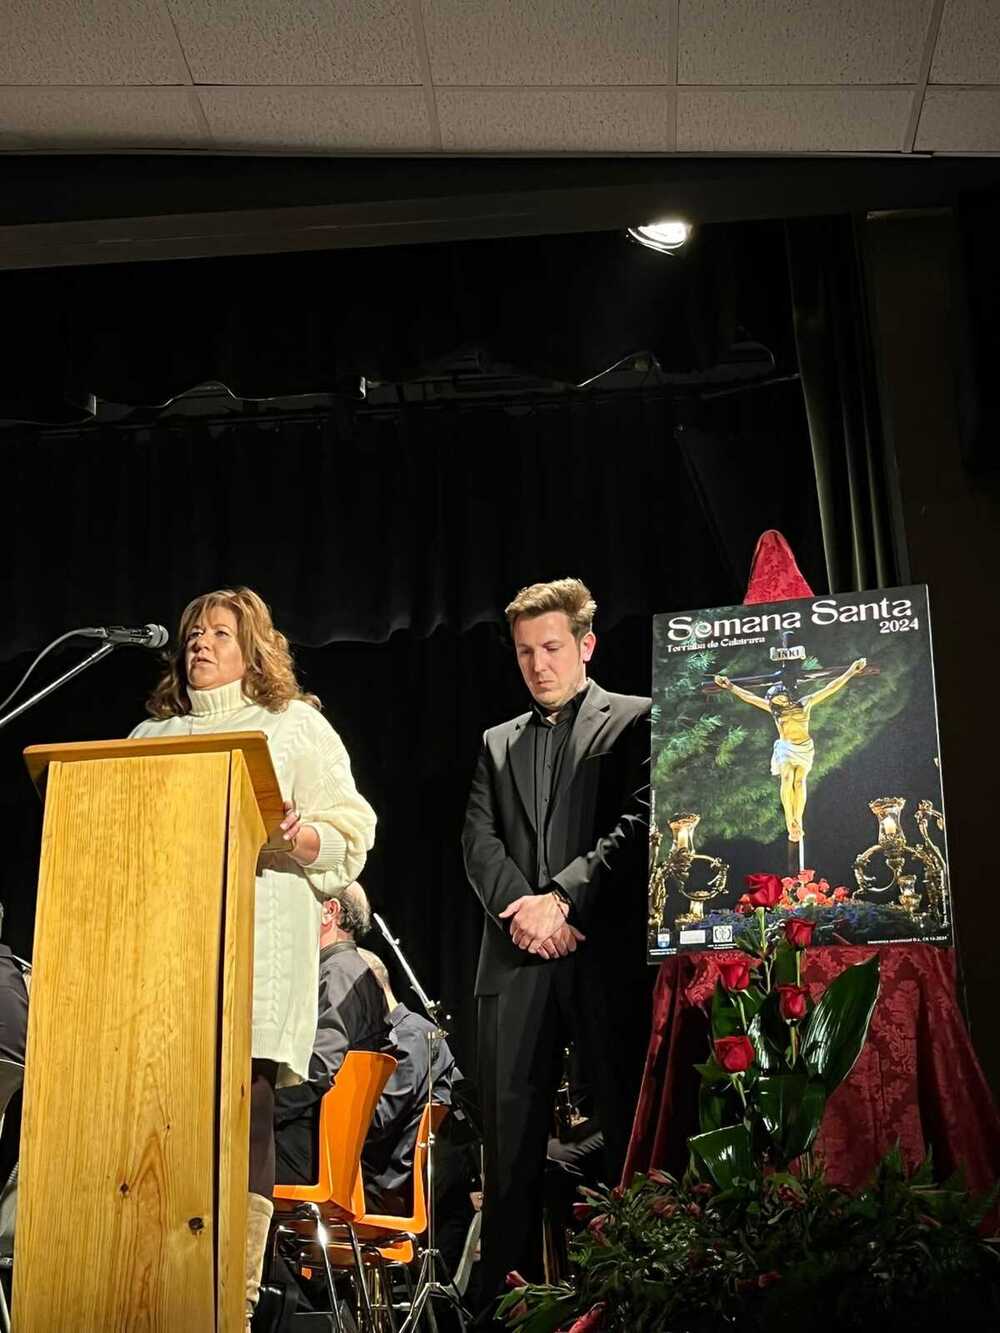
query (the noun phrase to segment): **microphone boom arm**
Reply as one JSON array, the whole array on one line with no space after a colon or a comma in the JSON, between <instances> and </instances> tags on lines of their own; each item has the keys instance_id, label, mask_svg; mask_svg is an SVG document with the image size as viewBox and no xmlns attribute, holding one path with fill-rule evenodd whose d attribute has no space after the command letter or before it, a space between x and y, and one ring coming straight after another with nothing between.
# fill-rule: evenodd
<instances>
[{"instance_id":1,"label":"microphone boom arm","mask_svg":"<svg viewBox=\"0 0 1000 1333\"><path fill-rule=\"evenodd\" d=\"M114 651L116 645L111 642L104 642L99 648L37 692L25 701L0 718L0 728L5 726L86 669Z\"/></svg>"}]
</instances>

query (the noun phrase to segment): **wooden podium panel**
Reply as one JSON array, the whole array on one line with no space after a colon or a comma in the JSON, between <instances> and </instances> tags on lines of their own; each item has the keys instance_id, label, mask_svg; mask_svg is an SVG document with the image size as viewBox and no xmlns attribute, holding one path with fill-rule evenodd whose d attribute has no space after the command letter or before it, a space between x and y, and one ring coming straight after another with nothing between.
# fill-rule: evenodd
<instances>
[{"instance_id":1,"label":"wooden podium panel","mask_svg":"<svg viewBox=\"0 0 1000 1333\"><path fill-rule=\"evenodd\" d=\"M219 1255L232 1255L232 1263L218 1263L218 1329L231 1333L243 1333L245 1322L245 1265L243 1261L246 1241L249 1156L249 1084L254 942L254 872L263 830L251 778L244 764L234 765L230 787L226 880L228 886L225 909L220 1048L220 1082L218 1188Z\"/></svg>"},{"instance_id":2,"label":"wooden podium panel","mask_svg":"<svg viewBox=\"0 0 1000 1333\"><path fill-rule=\"evenodd\" d=\"M101 759L127 758L148 754L159 756L215 753L238 750L242 753L251 777L258 807L269 838L273 838L284 814L281 794L275 777L265 734L259 731L202 733L151 740L147 738L122 739L29 746L24 752L25 763L32 780L44 795L49 763L83 762Z\"/></svg>"},{"instance_id":3,"label":"wooden podium panel","mask_svg":"<svg viewBox=\"0 0 1000 1333\"><path fill-rule=\"evenodd\" d=\"M152 754L49 765L38 901L23 1118L13 1312L15 1333L137 1331L148 1333L237 1333L243 1328L243 1300L253 938L253 869L265 832L241 752L167 753L154 744Z\"/></svg>"}]
</instances>

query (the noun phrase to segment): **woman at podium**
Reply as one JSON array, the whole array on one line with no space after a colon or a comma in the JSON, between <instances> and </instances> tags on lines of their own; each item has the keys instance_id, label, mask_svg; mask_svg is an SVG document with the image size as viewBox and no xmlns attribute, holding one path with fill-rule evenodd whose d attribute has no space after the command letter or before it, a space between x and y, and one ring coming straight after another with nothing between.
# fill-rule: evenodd
<instances>
[{"instance_id":1,"label":"woman at podium","mask_svg":"<svg viewBox=\"0 0 1000 1333\"><path fill-rule=\"evenodd\" d=\"M142 723L130 734L149 738L231 731L264 731L285 803L281 850L265 849L258 861L255 908L247 1282L247 1323L257 1300L275 1177L273 1116L275 1088L306 1079L317 1025L318 965L321 901L359 876L373 842L376 815L354 785L349 757L341 739L321 714L319 700L300 690L286 638L275 627L266 603L248 587L204 593L191 602L181 616L176 650L146 706L153 719Z\"/></svg>"}]
</instances>

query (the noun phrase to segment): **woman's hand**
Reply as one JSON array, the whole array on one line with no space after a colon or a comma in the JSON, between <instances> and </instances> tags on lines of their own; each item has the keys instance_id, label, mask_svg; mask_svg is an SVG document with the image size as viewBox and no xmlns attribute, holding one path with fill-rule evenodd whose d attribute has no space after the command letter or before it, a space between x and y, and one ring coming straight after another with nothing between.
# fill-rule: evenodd
<instances>
[{"instance_id":1,"label":"woman's hand","mask_svg":"<svg viewBox=\"0 0 1000 1333\"><path fill-rule=\"evenodd\" d=\"M287 854L300 865L307 866L315 860L319 852L320 844L319 835L316 829L310 825L302 825L299 815L291 801L284 801L285 818L280 825L284 841L288 844L285 849Z\"/></svg>"}]
</instances>

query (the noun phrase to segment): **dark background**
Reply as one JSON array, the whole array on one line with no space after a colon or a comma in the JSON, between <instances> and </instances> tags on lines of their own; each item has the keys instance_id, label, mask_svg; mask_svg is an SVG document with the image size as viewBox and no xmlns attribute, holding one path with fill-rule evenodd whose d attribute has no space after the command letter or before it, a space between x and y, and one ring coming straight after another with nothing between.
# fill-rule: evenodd
<instances>
[{"instance_id":1,"label":"dark background","mask_svg":"<svg viewBox=\"0 0 1000 1333\"><path fill-rule=\"evenodd\" d=\"M382 820L366 881L426 980L457 1011L460 1055L469 1061L471 979L481 918L459 868L455 838L481 728L522 708L523 695L501 625L501 607L523 581L573 572L589 580L602 606L595 675L610 689L648 688L650 614L739 601L756 537L768 525L785 531L816 593L926 581L931 587L959 946L981 1058L997 1080L1000 1048L991 1035L995 962L990 933L961 926L991 916L995 868L993 788L982 762L1000 743L996 713L970 704L969 626L977 626L977 662L1000 653L989 591L1000 567L995 397L998 205L989 161L344 164L7 158L3 162L2 249L0 270L0 421L5 505L0 545L5 631L0 648L0 694L48 639L74 623L162 621L169 625L193 593L230 580L258 586L295 642L306 683L322 695ZM9 908L7 939L29 951L41 815L19 759L26 743L121 734L134 725L156 670L151 656L121 651L0 735L0 797L7 835L0 891ZM282 204L329 202L359 216L328 243L373 248L279 260L170 261L189 252L183 235L134 246L120 217L203 211L224 223L217 245L271 250L302 243L280 218ZM680 206L700 226L691 264L623 249L622 225ZM236 421L178 422L156 405L206 379L223 380L240 396ZM663 367L621 393L567 388L644 349ZM544 233L592 230L587 238L440 243L495 226L497 191L508 201L510 226ZM771 383L745 388L734 381L734 346L766 347ZM373 201L409 192L411 229L386 227ZM468 403L452 368L471 352L485 388ZM288 411L271 396L310 391L336 396L309 413ZM274 208L267 234L247 235L239 209ZM60 220L94 219L87 244L61 242ZM366 405L357 399L359 373L382 382ZM482 217L464 218L469 189L482 192ZM385 249L393 233L436 244ZM446 223L429 233L425 194ZM163 258L157 265L127 263L137 249ZM69 651L40 669L40 680L73 658ZM520 387L489 392L511 368Z\"/></svg>"},{"instance_id":2,"label":"dark background","mask_svg":"<svg viewBox=\"0 0 1000 1333\"><path fill-rule=\"evenodd\" d=\"M502 618L503 606L525 582L572 573L586 579L600 603L594 676L608 689L649 693L653 612L740 598L758 531L774 524L788 533L809 576L822 585L822 557L801 391L794 381L682 405L698 430L677 424L678 406L664 392L561 394L543 401L406 406L392 411L352 408L311 422L163 427L145 432L106 429L78 435L19 432L4 443L17 495L30 496L4 528L2 559L19 572L8 639L25 648L2 665L1 692L28 666L31 648L71 625L159 621L173 627L186 600L207 588L244 581L262 592L294 642L302 683L319 695L351 754L358 783L380 816L376 844L363 879L432 996L440 993L455 1016L458 1057L473 1065L471 994L483 914L461 871L458 837L472 768L483 729L524 709L525 696ZM142 715L143 701L157 674L156 654L122 649L3 731L0 785L8 840L0 887L8 912L5 936L17 952L30 952L40 808L19 760L24 744L126 734ZM762 483L758 458L780 448L786 460L781 487ZM43 681L87 650L83 640L38 668ZM644 967L641 940L625 966Z\"/></svg>"}]
</instances>

